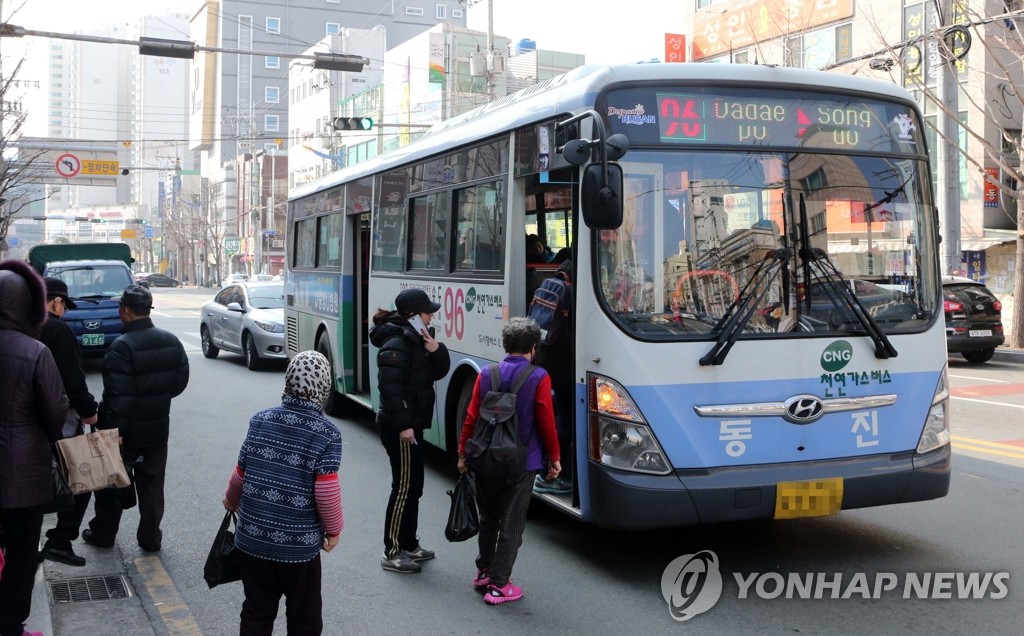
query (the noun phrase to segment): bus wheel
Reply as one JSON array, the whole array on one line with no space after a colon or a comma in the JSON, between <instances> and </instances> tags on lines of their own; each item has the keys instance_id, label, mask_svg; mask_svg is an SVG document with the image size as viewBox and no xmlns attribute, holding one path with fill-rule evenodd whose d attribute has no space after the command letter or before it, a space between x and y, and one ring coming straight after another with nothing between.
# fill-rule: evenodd
<instances>
[{"instance_id":1,"label":"bus wheel","mask_svg":"<svg viewBox=\"0 0 1024 636\"><path fill-rule=\"evenodd\" d=\"M334 416L340 416L343 410L342 403L345 398L339 395L335 389L336 384L333 358L326 338L321 338L317 344L316 350L326 358L330 366L330 372L331 388L323 405L323 409L326 414Z\"/></svg>"},{"instance_id":2,"label":"bus wheel","mask_svg":"<svg viewBox=\"0 0 1024 636\"><path fill-rule=\"evenodd\" d=\"M462 428L471 399L474 386L474 382L471 378L470 381L464 383L460 391L458 401L456 402L455 419L452 426L446 431L446 450L453 455L457 454L459 440L461 435Z\"/></svg>"}]
</instances>

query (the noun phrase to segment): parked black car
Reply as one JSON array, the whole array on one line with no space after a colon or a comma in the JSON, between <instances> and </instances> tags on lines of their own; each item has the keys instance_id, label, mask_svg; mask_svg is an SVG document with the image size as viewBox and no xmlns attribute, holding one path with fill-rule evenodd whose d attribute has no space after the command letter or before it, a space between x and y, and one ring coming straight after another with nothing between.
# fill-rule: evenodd
<instances>
[{"instance_id":1,"label":"parked black car","mask_svg":"<svg viewBox=\"0 0 1024 636\"><path fill-rule=\"evenodd\" d=\"M984 284L968 278L956 277L943 277L944 308L946 325L947 347L949 353L960 353L969 363L978 364L986 362L992 358L996 348L1004 342L1003 326L1001 322L1001 303Z\"/></svg>"},{"instance_id":2,"label":"parked black car","mask_svg":"<svg viewBox=\"0 0 1024 636\"><path fill-rule=\"evenodd\" d=\"M178 287L181 283L177 280L170 277L163 273L137 273L134 278L139 285L144 284L149 287Z\"/></svg>"}]
</instances>

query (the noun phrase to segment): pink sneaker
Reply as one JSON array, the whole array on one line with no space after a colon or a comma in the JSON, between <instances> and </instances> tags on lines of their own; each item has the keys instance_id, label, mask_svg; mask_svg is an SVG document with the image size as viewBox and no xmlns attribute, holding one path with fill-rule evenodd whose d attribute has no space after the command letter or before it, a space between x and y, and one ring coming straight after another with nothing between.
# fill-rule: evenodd
<instances>
[{"instance_id":1,"label":"pink sneaker","mask_svg":"<svg viewBox=\"0 0 1024 636\"><path fill-rule=\"evenodd\" d=\"M485 602L492 605L519 600L523 597L523 592L521 588L509 582L503 587L499 588L493 585L489 585L484 597Z\"/></svg>"},{"instance_id":2,"label":"pink sneaker","mask_svg":"<svg viewBox=\"0 0 1024 636\"><path fill-rule=\"evenodd\" d=\"M485 569L478 569L477 573L472 583L474 590L481 592L485 592L490 583L489 570Z\"/></svg>"},{"instance_id":3,"label":"pink sneaker","mask_svg":"<svg viewBox=\"0 0 1024 636\"><path fill-rule=\"evenodd\" d=\"M22 636L45 636L43 632L30 632L26 630L24 630Z\"/></svg>"}]
</instances>

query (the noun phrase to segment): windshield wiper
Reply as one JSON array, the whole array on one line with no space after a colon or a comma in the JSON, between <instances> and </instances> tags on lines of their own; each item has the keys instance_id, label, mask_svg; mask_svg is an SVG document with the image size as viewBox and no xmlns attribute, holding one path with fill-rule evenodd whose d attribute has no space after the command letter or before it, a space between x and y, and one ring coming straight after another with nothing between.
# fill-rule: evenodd
<instances>
[{"instance_id":1,"label":"windshield wiper","mask_svg":"<svg viewBox=\"0 0 1024 636\"><path fill-rule=\"evenodd\" d=\"M803 255L805 262L814 263L826 282L826 290L837 289L840 297L859 322L867 335L871 338L875 345L875 357L881 359L896 357L898 353L886 335L870 315L841 274L829 258L826 252L820 248L811 248ZM826 291L831 296L832 291Z\"/></svg>"},{"instance_id":2,"label":"windshield wiper","mask_svg":"<svg viewBox=\"0 0 1024 636\"><path fill-rule=\"evenodd\" d=\"M711 332L719 331L719 335L713 348L698 361L701 366L721 365L742 331L768 291L768 286L764 285L758 293L747 293L757 289L767 279L775 273L782 264L788 261L791 252L785 248L780 248L769 252L737 297L715 325Z\"/></svg>"}]
</instances>

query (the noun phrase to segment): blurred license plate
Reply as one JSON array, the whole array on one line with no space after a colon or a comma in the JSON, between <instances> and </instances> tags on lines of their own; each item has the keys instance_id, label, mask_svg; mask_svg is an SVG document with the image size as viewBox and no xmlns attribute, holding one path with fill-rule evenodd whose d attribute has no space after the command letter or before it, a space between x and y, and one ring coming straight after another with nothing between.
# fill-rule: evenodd
<instances>
[{"instance_id":1,"label":"blurred license plate","mask_svg":"<svg viewBox=\"0 0 1024 636\"><path fill-rule=\"evenodd\" d=\"M82 346L100 346L104 344L105 338L104 334L100 333L101 334L83 334L82 339Z\"/></svg>"},{"instance_id":2,"label":"blurred license plate","mask_svg":"<svg viewBox=\"0 0 1024 636\"><path fill-rule=\"evenodd\" d=\"M969 330L969 337L988 337L992 336L992 330Z\"/></svg>"},{"instance_id":3,"label":"blurred license plate","mask_svg":"<svg viewBox=\"0 0 1024 636\"><path fill-rule=\"evenodd\" d=\"M774 518L779 519L789 519L832 515L840 512L842 504L843 490L843 478L828 478L819 480L788 482L778 482Z\"/></svg>"}]
</instances>

